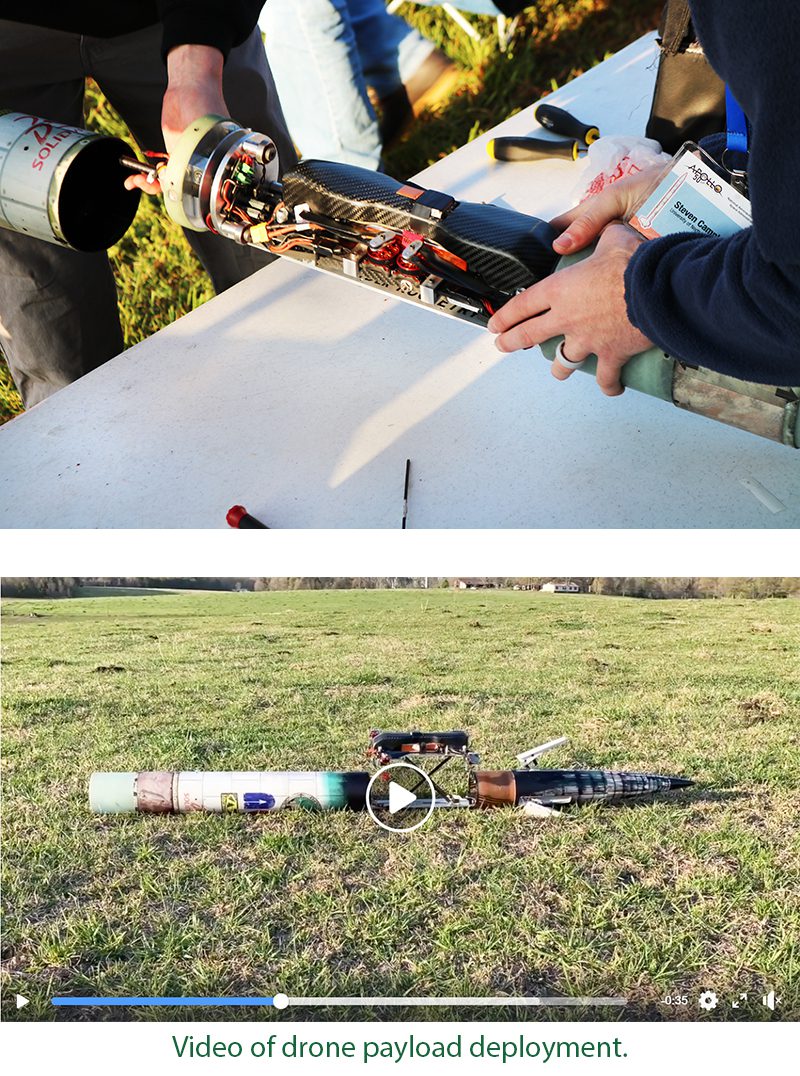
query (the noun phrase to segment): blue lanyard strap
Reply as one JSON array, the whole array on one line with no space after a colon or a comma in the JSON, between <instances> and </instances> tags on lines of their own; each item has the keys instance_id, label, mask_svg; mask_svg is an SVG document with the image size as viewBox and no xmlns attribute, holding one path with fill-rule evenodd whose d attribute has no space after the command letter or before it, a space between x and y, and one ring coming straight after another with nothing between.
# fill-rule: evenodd
<instances>
[{"instance_id":1,"label":"blue lanyard strap","mask_svg":"<svg viewBox=\"0 0 800 1076\"><path fill-rule=\"evenodd\" d=\"M734 97L729 87L726 84L726 123L727 149L734 152L747 153L748 147L747 121L744 112Z\"/></svg>"}]
</instances>

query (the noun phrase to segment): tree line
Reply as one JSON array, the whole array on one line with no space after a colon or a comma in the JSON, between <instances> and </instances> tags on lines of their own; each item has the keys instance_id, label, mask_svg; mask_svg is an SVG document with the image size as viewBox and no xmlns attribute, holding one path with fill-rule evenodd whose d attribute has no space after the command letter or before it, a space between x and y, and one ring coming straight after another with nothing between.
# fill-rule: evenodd
<instances>
[{"instance_id":1,"label":"tree line","mask_svg":"<svg viewBox=\"0 0 800 1076\"><path fill-rule=\"evenodd\" d=\"M113 594L114 588L275 592L301 590L400 589L448 588L457 584L457 579L444 577L93 577L19 577L2 579L2 595L7 598L65 598L97 595L97 588ZM800 596L800 578L766 577L559 577L559 581L577 583L583 593L614 596L659 599L742 598L755 599ZM536 590L553 577L479 577L470 579L470 583L501 589L520 588Z\"/></svg>"}]
</instances>

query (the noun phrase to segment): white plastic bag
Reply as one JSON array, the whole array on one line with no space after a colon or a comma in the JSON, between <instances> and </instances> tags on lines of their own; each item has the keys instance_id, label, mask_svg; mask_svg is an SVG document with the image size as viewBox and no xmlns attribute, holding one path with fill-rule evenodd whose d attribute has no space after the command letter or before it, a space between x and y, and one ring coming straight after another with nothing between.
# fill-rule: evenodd
<instances>
[{"instance_id":1,"label":"white plastic bag","mask_svg":"<svg viewBox=\"0 0 800 1076\"><path fill-rule=\"evenodd\" d=\"M601 137L589 146L579 181L573 193L575 204L582 202L587 198L598 193L614 182L660 163L666 165L671 159L670 155L663 152L659 143L652 139L621 135Z\"/></svg>"}]
</instances>

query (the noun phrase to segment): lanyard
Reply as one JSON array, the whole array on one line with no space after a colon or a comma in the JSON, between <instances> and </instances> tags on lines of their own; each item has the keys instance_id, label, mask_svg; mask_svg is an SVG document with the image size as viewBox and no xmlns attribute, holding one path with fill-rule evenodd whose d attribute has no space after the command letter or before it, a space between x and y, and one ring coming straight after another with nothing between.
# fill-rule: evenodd
<instances>
[{"instance_id":1,"label":"lanyard","mask_svg":"<svg viewBox=\"0 0 800 1076\"><path fill-rule=\"evenodd\" d=\"M743 153L747 153L748 147L747 121L743 111L731 92L730 87L726 85L726 122L727 150Z\"/></svg>"},{"instance_id":2,"label":"lanyard","mask_svg":"<svg viewBox=\"0 0 800 1076\"><path fill-rule=\"evenodd\" d=\"M746 167L748 148L748 136L746 116L731 92L730 87L726 85L726 148L723 154L722 161L723 165L729 172L733 186L746 195L747 191L747 178ZM728 158L732 160L731 164L726 163Z\"/></svg>"}]
</instances>

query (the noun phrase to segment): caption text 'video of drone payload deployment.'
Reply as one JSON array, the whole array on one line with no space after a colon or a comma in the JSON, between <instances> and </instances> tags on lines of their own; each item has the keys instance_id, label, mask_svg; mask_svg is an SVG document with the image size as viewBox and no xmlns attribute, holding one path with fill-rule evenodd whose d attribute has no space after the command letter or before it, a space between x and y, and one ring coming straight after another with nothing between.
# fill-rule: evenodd
<instances>
[{"instance_id":1,"label":"caption text 'video of drone payload deployment.'","mask_svg":"<svg viewBox=\"0 0 800 1076\"><path fill-rule=\"evenodd\" d=\"M796 1020L800 1015L796 949L800 928L800 766L800 579L433 578L398 579L5 579L3 585L3 724L4 1011L11 1019L280 1019L283 1005L293 1019L479 1018L489 1005L492 1019L665 1020Z\"/></svg>"}]
</instances>

